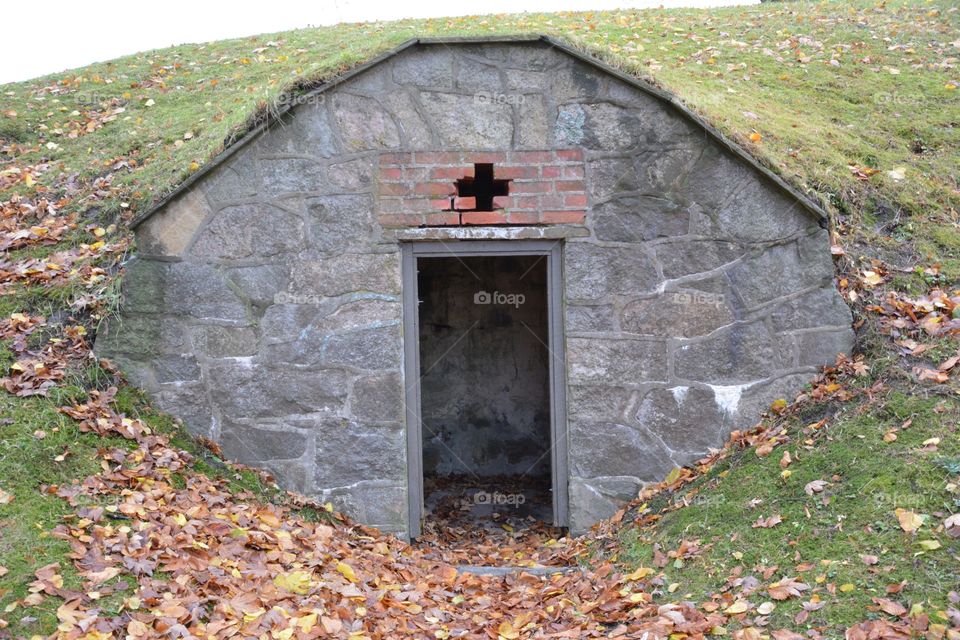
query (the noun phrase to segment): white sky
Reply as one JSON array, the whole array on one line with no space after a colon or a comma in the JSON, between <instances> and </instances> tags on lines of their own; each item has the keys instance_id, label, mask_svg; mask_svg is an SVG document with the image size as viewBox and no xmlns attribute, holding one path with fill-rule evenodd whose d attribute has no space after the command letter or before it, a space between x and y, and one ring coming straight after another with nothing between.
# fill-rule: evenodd
<instances>
[{"instance_id":1,"label":"white sky","mask_svg":"<svg viewBox=\"0 0 960 640\"><path fill-rule=\"evenodd\" d=\"M95 2L79 2L75 0L42 1L38 4L21 0L6 2L3 11L4 32L0 44L0 83L27 79L137 52L180 44L247 36L310 26L350 22L493 13L664 7L704 7L734 4L755 4L760 0L474 0L456 3L445 0L403 0L390 2L362 0L282 0L271 2L204 0L99 0Z\"/></svg>"}]
</instances>

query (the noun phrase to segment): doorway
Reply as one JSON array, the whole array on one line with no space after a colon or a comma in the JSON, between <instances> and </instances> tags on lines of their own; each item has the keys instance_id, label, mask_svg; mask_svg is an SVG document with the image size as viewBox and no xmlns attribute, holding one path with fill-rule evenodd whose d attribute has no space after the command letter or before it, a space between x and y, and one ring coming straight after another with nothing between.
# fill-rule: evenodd
<instances>
[{"instance_id":1,"label":"doorway","mask_svg":"<svg viewBox=\"0 0 960 640\"><path fill-rule=\"evenodd\" d=\"M424 518L491 526L529 522L566 526L567 488L559 243L538 241L461 241L404 244L404 319L408 468L411 538L419 535Z\"/></svg>"}]
</instances>

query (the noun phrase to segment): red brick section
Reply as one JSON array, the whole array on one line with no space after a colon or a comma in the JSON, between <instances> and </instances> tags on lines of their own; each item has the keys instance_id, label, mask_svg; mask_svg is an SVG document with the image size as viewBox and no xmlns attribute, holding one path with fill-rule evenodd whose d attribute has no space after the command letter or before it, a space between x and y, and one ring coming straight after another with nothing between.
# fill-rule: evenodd
<instances>
[{"instance_id":1,"label":"red brick section","mask_svg":"<svg viewBox=\"0 0 960 640\"><path fill-rule=\"evenodd\" d=\"M378 215L381 226L394 228L436 226L582 224L586 217L587 198L585 189L583 155L579 148L542 151L472 152L422 152L387 153L380 156L378 183ZM494 198L494 211L474 211L476 198L456 196L455 180L472 175L475 163L493 163L495 179L510 179L508 195Z\"/></svg>"}]
</instances>

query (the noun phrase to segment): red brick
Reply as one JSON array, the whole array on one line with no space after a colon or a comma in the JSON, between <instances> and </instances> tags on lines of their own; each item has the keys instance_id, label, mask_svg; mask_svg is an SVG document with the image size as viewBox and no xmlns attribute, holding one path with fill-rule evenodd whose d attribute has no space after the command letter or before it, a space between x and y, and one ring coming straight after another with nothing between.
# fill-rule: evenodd
<instances>
[{"instance_id":1,"label":"red brick","mask_svg":"<svg viewBox=\"0 0 960 640\"><path fill-rule=\"evenodd\" d=\"M581 179L584 178L584 169L582 165L568 165L562 167L562 174L564 178L577 178Z\"/></svg>"},{"instance_id":2,"label":"red brick","mask_svg":"<svg viewBox=\"0 0 960 640\"><path fill-rule=\"evenodd\" d=\"M429 201L431 208L435 209L446 210L451 210L452 198L447 198L443 199L434 199Z\"/></svg>"},{"instance_id":3,"label":"red brick","mask_svg":"<svg viewBox=\"0 0 960 640\"><path fill-rule=\"evenodd\" d=\"M380 169L379 175L381 180L401 180L403 176L403 169L399 167L385 167Z\"/></svg>"},{"instance_id":4,"label":"red brick","mask_svg":"<svg viewBox=\"0 0 960 640\"><path fill-rule=\"evenodd\" d=\"M462 163L460 152L423 152L419 151L414 154L414 163L421 165L453 165Z\"/></svg>"},{"instance_id":5,"label":"red brick","mask_svg":"<svg viewBox=\"0 0 960 640\"><path fill-rule=\"evenodd\" d=\"M538 212L529 212L511 211L513 210L507 212L507 220L509 224L535 224L540 221Z\"/></svg>"},{"instance_id":6,"label":"red brick","mask_svg":"<svg viewBox=\"0 0 960 640\"><path fill-rule=\"evenodd\" d=\"M583 154L582 149L574 148L572 149L562 149L555 152L557 159L567 161L581 161L583 158Z\"/></svg>"},{"instance_id":7,"label":"red brick","mask_svg":"<svg viewBox=\"0 0 960 640\"><path fill-rule=\"evenodd\" d=\"M482 225L505 224L507 221L505 212L499 211L483 212L481 211L470 211L461 213L462 224L467 225Z\"/></svg>"},{"instance_id":8,"label":"red brick","mask_svg":"<svg viewBox=\"0 0 960 640\"><path fill-rule=\"evenodd\" d=\"M556 190L559 192L583 192L585 189L584 181L580 180L561 180L555 182Z\"/></svg>"},{"instance_id":9,"label":"red brick","mask_svg":"<svg viewBox=\"0 0 960 640\"><path fill-rule=\"evenodd\" d=\"M415 167L407 166L403 168L404 180L414 184L427 181L429 176L429 169L424 167Z\"/></svg>"},{"instance_id":10,"label":"red brick","mask_svg":"<svg viewBox=\"0 0 960 640\"><path fill-rule=\"evenodd\" d=\"M522 166L494 166L494 177L501 179L533 179L538 177L538 167L534 165L526 165Z\"/></svg>"},{"instance_id":11,"label":"red brick","mask_svg":"<svg viewBox=\"0 0 960 640\"><path fill-rule=\"evenodd\" d=\"M585 218L585 211L544 211L541 215L543 223L554 224L579 224L584 222Z\"/></svg>"},{"instance_id":12,"label":"red brick","mask_svg":"<svg viewBox=\"0 0 960 640\"><path fill-rule=\"evenodd\" d=\"M572 194L564 197L564 207L587 207L587 196L584 194Z\"/></svg>"},{"instance_id":13,"label":"red brick","mask_svg":"<svg viewBox=\"0 0 960 640\"><path fill-rule=\"evenodd\" d=\"M447 182L424 182L416 185L414 191L416 194L423 195L432 195L437 196L450 195L454 195L456 190L454 184Z\"/></svg>"},{"instance_id":14,"label":"red brick","mask_svg":"<svg viewBox=\"0 0 960 640\"><path fill-rule=\"evenodd\" d=\"M552 191L553 184L550 182L530 181L516 181L511 183L511 193L516 194L546 193Z\"/></svg>"},{"instance_id":15,"label":"red brick","mask_svg":"<svg viewBox=\"0 0 960 640\"><path fill-rule=\"evenodd\" d=\"M424 216L425 224L429 226L455 226L460 224L460 214L456 212L450 212L448 213L429 213Z\"/></svg>"},{"instance_id":16,"label":"red brick","mask_svg":"<svg viewBox=\"0 0 960 640\"><path fill-rule=\"evenodd\" d=\"M379 185L379 194L382 196L386 195L399 196L405 196L410 194L410 185L403 183L381 182Z\"/></svg>"},{"instance_id":17,"label":"red brick","mask_svg":"<svg viewBox=\"0 0 960 640\"><path fill-rule=\"evenodd\" d=\"M541 195L539 205L541 208L548 209L559 209L564 207L564 196L551 193Z\"/></svg>"},{"instance_id":18,"label":"red brick","mask_svg":"<svg viewBox=\"0 0 960 640\"><path fill-rule=\"evenodd\" d=\"M473 165L464 166L434 167L429 170L429 178L432 180L448 180L452 181L464 177L471 177L475 174Z\"/></svg>"},{"instance_id":19,"label":"red brick","mask_svg":"<svg viewBox=\"0 0 960 640\"><path fill-rule=\"evenodd\" d=\"M502 163L506 162L506 154L498 152L479 152L477 153L467 153L464 158L467 163Z\"/></svg>"},{"instance_id":20,"label":"red brick","mask_svg":"<svg viewBox=\"0 0 960 640\"><path fill-rule=\"evenodd\" d=\"M541 206L539 198L534 195L519 195L513 197L513 201L509 209L514 209L533 210L537 209Z\"/></svg>"},{"instance_id":21,"label":"red brick","mask_svg":"<svg viewBox=\"0 0 960 640\"><path fill-rule=\"evenodd\" d=\"M378 220L383 227L392 228L413 227L420 226L423 221L423 216L419 214L378 214Z\"/></svg>"},{"instance_id":22,"label":"red brick","mask_svg":"<svg viewBox=\"0 0 960 640\"><path fill-rule=\"evenodd\" d=\"M514 198L510 196L495 196L493 199L493 208L498 209L512 208L514 205Z\"/></svg>"},{"instance_id":23,"label":"red brick","mask_svg":"<svg viewBox=\"0 0 960 640\"><path fill-rule=\"evenodd\" d=\"M548 163L553 160L553 154L548 151L519 151L511 153L509 161L513 164L539 164Z\"/></svg>"},{"instance_id":24,"label":"red brick","mask_svg":"<svg viewBox=\"0 0 960 640\"><path fill-rule=\"evenodd\" d=\"M454 209L459 210L468 210L475 209L477 205L475 197L456 197L454 200Z\"/></svg>"},{"instance_id":25,"label":"red brick","mask_svg":"<svg viewBox=\"0 0 960 640\"><path fill-rule=\"evenodd\" d=\"M563 167L552 165L546 165L541 168L541 174L542 178L547 179L553 179L558 178L562 175L562 171Z\"/></svg>"}]
</instances>

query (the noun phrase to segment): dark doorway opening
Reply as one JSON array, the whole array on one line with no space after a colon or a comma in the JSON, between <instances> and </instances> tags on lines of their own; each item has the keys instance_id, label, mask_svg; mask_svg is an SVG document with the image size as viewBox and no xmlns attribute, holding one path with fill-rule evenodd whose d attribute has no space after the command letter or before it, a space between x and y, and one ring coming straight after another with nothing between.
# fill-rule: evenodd
<instances>
[{"instance_id":1,"label":"dark doorway opening","mask_svg":"<svg viewBox=\"0 0 960 640\"><path fill-rule=\"evenodd\" d=\"M424 516L426 522L493 527L522 526L554 522L551 465L550 334L548 298L548 259L543 255L417 257L418 327L420 405Z\"/></svg>"}]
</instances>

